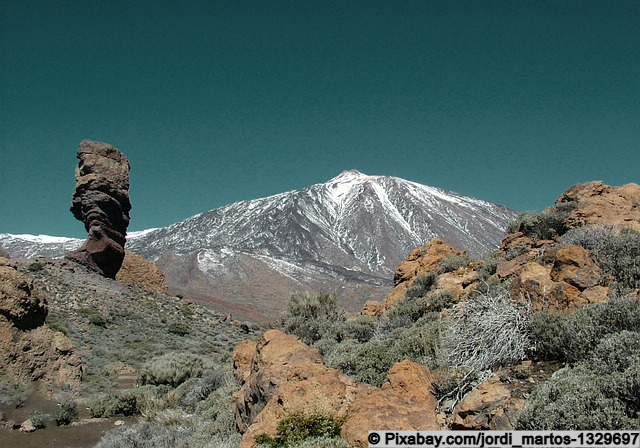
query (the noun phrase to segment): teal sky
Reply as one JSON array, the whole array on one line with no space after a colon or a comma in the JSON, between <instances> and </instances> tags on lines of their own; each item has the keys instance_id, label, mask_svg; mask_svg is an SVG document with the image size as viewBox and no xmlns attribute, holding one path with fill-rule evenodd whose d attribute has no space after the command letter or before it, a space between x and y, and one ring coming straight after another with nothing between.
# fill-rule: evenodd
<instances>
[{"instance_id":1,"label":"teal sky","mask_svg":"<svg viewBox=\"0 0 640 448\"><path fill-rule=\"evenodd\" d=\"M318 0L266 1L0 0L0 232L84 236L84 228L68 211L74 186L75 150L84 138L111 143L125 153L131 162L132 231L161 226L234 201L255 198L323 182L352 167L368 174L392 175L488 200L521 210L538 210L550 205L569 185L598 179L615 186L640 181L640 1L486 1Z\"/></svg>"}]
</instances>

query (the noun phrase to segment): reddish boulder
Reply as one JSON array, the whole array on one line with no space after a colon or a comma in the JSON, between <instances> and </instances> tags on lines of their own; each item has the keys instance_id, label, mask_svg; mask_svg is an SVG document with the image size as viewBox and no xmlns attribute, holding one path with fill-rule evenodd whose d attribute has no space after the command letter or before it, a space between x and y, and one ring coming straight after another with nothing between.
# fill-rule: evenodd
<instances>
[{"instance_id":1,"label":"reddish boulder","mask_svg":"<svg viewBox=\"0 0 640 448\"><path fill-rule=\"evenodd\" d=\"M589 251L580 246L570 245L561 248L557 250L554 263L550 275L554 281L563 281L570 284L582 291L587 288L595 286L599 283L601 276L600 269L592 259Z\"/></svg>"},{"instance_id":2,"label":"reddish boulder","mask_svg":"<svg viewBox=\"0 0 640 448\"><path fill-rule=\"evenodd\" d=\"M70 210L77 219L83 222L88 233L88 238L78 250L66 254L66 258L77 262L109 278L114 278L121 267L124 257L124 249L131 205L128 196L130 166L126 156L109 144L84 140L79 146L77 153L79 164L76 170L76 186Z\"/></svg>"}]
</instances>

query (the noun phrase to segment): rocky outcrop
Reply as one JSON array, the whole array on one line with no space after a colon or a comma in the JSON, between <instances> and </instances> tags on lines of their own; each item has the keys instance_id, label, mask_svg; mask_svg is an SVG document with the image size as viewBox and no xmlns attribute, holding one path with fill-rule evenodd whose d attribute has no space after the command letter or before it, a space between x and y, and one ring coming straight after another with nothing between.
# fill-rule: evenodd
<instances>
[{"instance_id":1,"label":"rocky outcrop","mask_svg":"<svg viewBox=\"0 0 640 448\"><path fill-rule=\"evenodd\" d=\"M512 397L512 392L509 387L502 382L499 377L495 376L480 384L475 390L467 394L457 406L450 423L450 429L455 430L514 430L518 413L524 408L524 399Z\"/></svg>"},{"instance_id":2,"label":"rocky outcrop","mask_svg":"<svg viewBox=\"0 0 640 448\"><path fill-rule=\"evenodd\" d=\"M556 204L574 202L578 204L577 208L572 211L568 219L569 227L575 227L583 225L603 223L620 225L640 231L640 185L632 183L618 187L609 186L600 181L585 183L572 186L557 199Z\"/></svg>"},{"instance_id":3,"label":"rocky outcrop","mask_svg":"<svg viewBox=\"0 0 640 448\"><path fill-rule=\"evenodd\" d=\"M84 140L79 146L77 153L79 164L76 170L76 185L70 210L76 218L84 223L86 230L89 234L87 239L79 249L66 254L66 258L73 260L109 278L115 278L122 264L124 257L124 249L131 205L128 194L130 165L124 154L108 144Z\"/></svg>"},{"instance_id":4,"label":"rocky outcrop","mask_svg":"<svg viewBox=\"0 0 640 448\"><path fill-rule=\"evenodd\" d=\"M0 258L0 374L6 375L18 382L29 382L38 380L63 386L68 385L77 386L82 376L82 368L80 359L70 339L61 333L52 331L45 323L47 312L47 302L40 291L18 271L17 266L7 259Z\"/></svg>"},{"instance_id":5,"label":"rocky outcrop","mask_svg":"<svg viewBox=\"0 0 640 448\"><path fill-rule=\"evenodd\" d=\"M136 284L140 284L151 290L164 294L168 294L168 288L166 284L164 275L153 261L146 259L139 255L129 251L126 251L122 265L116 276L117 280L127 283Z\"/></svg>"},{"instance_id":6,"label":"rocky outcrop","mask_svg":"<svg viewBox=\"0 0 640 448\"><path fill-rule=\"evenodd\" d=\"M394 288L384 301L387 308L403 298L407 290L416 278L426 274L437 269L442 261L453 256L462 256L466 255L466 251L458 251L438 237L411 252L408 258L399 265L394 275Z\"/></svg>"},{"instance_id":7,"label":"rocky outcrop","mask_svg":"<svg viewBox=\"0 0 640 448\"><path fill-rule=\"evenodd\" d=\"M436 402L430 391L433 378L426 368L411 361L404 361L394 366L389 372L387 382L380 388L359 384L344 374L325 365L318 351L309 347L297 338L277 330L266 331L257 343L242 343L233 353L236 378L244 379L242 387L233 397L233 403L237 425L244 434L240 447L255 447L255 435L263 433L274 435L278 421L290 413L321 413L343 420L342 437L354 446L367 447L367 431L371 429L401 429L406 430L437 429L435 410Z\"/></svg>"}]
</instances>

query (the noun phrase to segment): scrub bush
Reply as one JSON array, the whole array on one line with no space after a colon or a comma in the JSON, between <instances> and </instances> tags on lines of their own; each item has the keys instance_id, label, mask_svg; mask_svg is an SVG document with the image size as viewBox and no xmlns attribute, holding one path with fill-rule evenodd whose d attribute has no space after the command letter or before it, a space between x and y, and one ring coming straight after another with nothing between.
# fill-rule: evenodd
<instances>
[{"instance_id":1,"label":"scrub bush","mask_svg":"<svg viewBox=\"0 0 640 448\"><path fill-rule=\"evenodd\" d=\"M320 437L331 438L335 438L339 437L342 424L342 420L327 415L294 413L280 420L277 425L276 434L274 437L264 433L256 436L255 441L260 445L266 445L274 448L287 447L307 439Z\"/></svg>"},{"instance_id":2,"label":"scrub bush","mask_svg":"<svg viewBox=\"0 0 640 448\"><path fill-rule=\"evenodd\" d=\"M176 352L157 357L146 363L143 367L138 376L138 381L140 385L150 384L155 385L160 385L164 384L175 387L192 377L198 377L202 375L204 367L203 358L197 355L188 353L174 353Z\"/></svg>"},{"instance_id":3,"label":"scrub bush","mask_svg":"<svg viewBox=\"0 0 640 448\"><path fill-rule=\"evenodd\" d=\"M448 325L443 332L444 338L444 344L449 354L450 365L454 367L465 366L483 370L518 362L525 358L525 351L528 345L528 324L530 316L529 304L518 305L512 301L507 291L503 289L493 289L488 292L476 295L458 304L452 311Z\"/></svg>"}]
</instances>

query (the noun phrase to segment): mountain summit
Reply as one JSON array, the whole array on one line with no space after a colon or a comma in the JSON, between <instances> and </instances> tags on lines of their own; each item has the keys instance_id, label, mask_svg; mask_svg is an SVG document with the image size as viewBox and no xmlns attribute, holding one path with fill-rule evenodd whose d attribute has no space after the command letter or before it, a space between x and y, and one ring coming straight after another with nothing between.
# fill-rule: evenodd
<instances>
[{"instance_id":1,"label":"mountain summit","mask_svg":"<svg viewBox=\"0 0 640 448\"><path fill-rule=\"evenodd\" d=\"M167 276L167 281L174 291L210 302L219 308L249 317L273 316L282 311L292 291L310 289L323 289L354 297L354 308L371 296L377 297L389 286L397 265L413 249L436 237L440 237L455 247L467 250L471 256L485 255L497 248L509 220L517 216L517 212L498 205L394 177L366 175L356 170L348 170L325 183L264 198L234 203L193 217L173 225L130 238L126 247L156 261Z\"/></svg>"},{"instance_id":2,"label":"mountain summit","mask_svg":"<svg viewBox=\"0 0 640 448\"><path fill-rule=\"evenodd\" d=\"M284 309L292 291L321 290L338 293L344 300L346 309L358 309L369 298L382 299L390 289L394 271L411 250L437 237L474 257L488 254L497 248L508 222L517 216L517 212L495 204L390 176L370 176L355 170L349 170L324 183L259 199L237 202L192 217L168 227L133 233L128 236L127 248L157 262L164 273L171 291L209 303L220 310L240 317L259 319L275 317ZM0 235L0 242L13 256L45 252L51 256L55 250L41 238L37 238L37 245L23 236ZM72 240L64 242L68 247Z\"/></svg>"}]
</instances>

